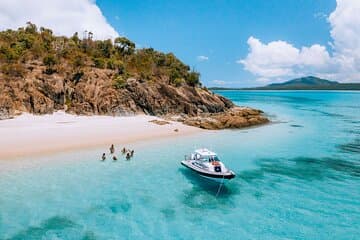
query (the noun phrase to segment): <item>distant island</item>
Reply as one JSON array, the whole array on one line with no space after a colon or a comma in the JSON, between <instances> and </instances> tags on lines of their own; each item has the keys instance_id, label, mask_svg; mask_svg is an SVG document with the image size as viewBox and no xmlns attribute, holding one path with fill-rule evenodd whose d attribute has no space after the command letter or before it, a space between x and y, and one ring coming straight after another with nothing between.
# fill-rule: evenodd
<instances>
[{"instance_id":1,"label":"distant island","mask_svg":"<svg viewBox=\"0 0 360 240\"><path fill-rule=\"evenodd\" d=\"M231 88L213 87L208 89L215 90L360 90L360 83L340 83L336 81L332 81L312 76L307 76L309 77L304 77L295 79L281 83L275 83L267 85L262 87L244 88Z\"/></svg>"},{"instance_id":2,"label":"distant island","mask_svg":"<svg viewBox=\"0 0 360 240\"><path fill-rule=\"evenodd\" d=\"M182 62L173 53L163 53L150 48L138 49L132 41L124 37L105 40L94 40L92 32L84 32L83 37L76 33L71 37L55 36L52 30L42 27L38 28L35 24L28 22L26 26L15 30L0 31L0 120L10 118L25 112L36 114L47 114L61 110L71 114L84 115L103 115L118 116L143 114L178 120L186 124L207 129L238 128L269 122L267 118L263 116L261 111L249 108L238 108L229 100L208 90L200 81L200 74Z\"/></svg>"}]
</instances>

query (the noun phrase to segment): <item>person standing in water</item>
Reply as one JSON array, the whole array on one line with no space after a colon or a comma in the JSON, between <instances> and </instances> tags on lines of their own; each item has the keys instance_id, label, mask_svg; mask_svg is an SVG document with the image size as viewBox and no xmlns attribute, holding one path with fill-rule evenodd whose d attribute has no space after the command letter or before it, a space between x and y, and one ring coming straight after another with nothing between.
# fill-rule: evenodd
<instances>
[{"instance_id":1,"label":"person standing in water","mask_svg":"<svg viewBox=\"0 0 360 240\"><path fill-rule=\"evenodd\" d=\"M112 144L110 148L111 149L109 149L111 154L114 154L115 150L115 148L113 144Z\"/></svg>"},{"instance_id":2,"label":"person standing in water","mask_svg":"<svg viewBox=\"0 0 360 240\"><path fill-rule=\"evenodd\" d=\"M129 152L127 152L126 156L126 160L130 160L131 156Z\"/></svg>"},{"instance_id":3,"label":"person standing in water","mask_svg":"<svg viewBox=\"0 0 360 240\"><path fill-rule=\"evenodd\" d=\"M104 152L102 155L102 160L103 162L106 158L106 156Z\"/></svg>"},{"instance_id":4,"label":"person standing in water","mask_svg":"<svg viewBox=\"0 0 360 240\"><path fill-rule=\"evenodd\" d=\"M125 146L122 150L122 151L123 156L126 152L126 150Z\"/></svg>"},{"instance_id":5,"label":"person standing in water","mask_svg":"<svg viewBox=\"0 0 360 240\"><path fill-rule=\"evenodd\" d=\"M117 158L114 154L113 159L114 162L115 160L116 162Z\"/></svg>"}]
</instances>

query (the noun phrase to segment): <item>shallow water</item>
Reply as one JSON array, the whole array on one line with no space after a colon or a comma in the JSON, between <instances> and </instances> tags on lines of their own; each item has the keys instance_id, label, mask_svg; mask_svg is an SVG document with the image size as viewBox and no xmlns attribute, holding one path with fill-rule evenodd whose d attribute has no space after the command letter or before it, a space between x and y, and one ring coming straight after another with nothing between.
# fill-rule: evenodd
<instances>
[{"instance_id":1,"label":"shallow water","mask_svg":"<svg viewBox=\"0 0 360 240\"><path fill-rule=\"evenodd\" d=\"M231 99L239 105L245 105L262 109L275 123L261 127L239 130L229 130L212 132L175 139L140 143L129 147L136 148L135 158L127 162L122 158L116 162L111 161L99 162L99 154L104 150L98 149L60 154L33 159L29 161L0 162L0 168L8 170L0 172L0 239L359 239L360 230L360 92L324 92L320 91L298 92L272 92L220 91L219 93ZM218 185L197 176L182 167L179 163L183 156L195 148L205 146L216 151L227 165L236 172L237 177L223 186L217 197Z\"/></svg>"}]
</instances>

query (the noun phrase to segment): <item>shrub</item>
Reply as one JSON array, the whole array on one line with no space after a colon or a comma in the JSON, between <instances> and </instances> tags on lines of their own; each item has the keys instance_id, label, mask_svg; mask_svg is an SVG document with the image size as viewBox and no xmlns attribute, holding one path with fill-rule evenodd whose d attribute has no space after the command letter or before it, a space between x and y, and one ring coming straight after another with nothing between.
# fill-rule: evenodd
<instances>
[{"instance_id":1,"label":"shrub","mask_svg":"<svg viewBox=\"0 0 360 240\"><path fill-rule=\"evenodd\" d=\"M46 67L46 69L44 73L51 75L52 74L56 72L57 71L53 68L56 63L57 65L57 63L56 59L54 55L48 54L50 55L48 55L43 58L43 62Z\"/></svg>"},{"instance_id":2,"label":"shrub","mask_svg":"<svg viewBox=\"0 0 360 240\"><path fill-rule=\"evenodd\" d=\"M105 62L103 58L93 58L94 66L94 67L102 69L105 68Z\"/></svg>"},{"instance_id":3,"label":"shrub","mask_svg":"<svg viewBox=\"0 0 360 240\"><path fill-rule=\"evenodd\" d=\"M48 54L50 55L45 56L43 59L43 64L48 67L50 68L54 66L56 63L57 65L57 61L54 55Z\"/></svg>"},{"instance_id":4,"label":"shrub","mask_svg":"<svg viewBox=\"0 0 360 240\"><path fill-rule=\"evenodd\" d=\"M189 73L186 79L187 84L194 87L199 85L200 83L200 74L194 71L193 71Z\"/></svg>"},{"instance_id":5,"label":"shrub","mask_svg":"<svg viewBox=\"0 0 360 240\"><path fill-rule=\"evenodd\" d=\"M174 79L172 83L177 87L179 87L186 81L182 78L177 78L175 79Z\"/></svg>"},{"instance_id":6,"label":"shrub","mask_svg":"<svg viewBox=\"0 0 360 240\"><path fill-rule=\"evenodd\" d=\"M14 60L17 60L19 56L18 55L17 51L16 51L12 48L5 46L1 46L0 49L1 58L7 61L8 62L10 62Z\"/></svg>"},{"instance_id":7,"label":"shrub","mask_svg":"<svg viewBox=\"0 0 360 240\"><path fill-rule=\"evenodd\" d=\"M13 63L15 64L5 64L1 66L1 71L6 75L12 77L24 77L25 75L25 69L23 65L21 64Z\"/></svg>"},{"instance_id":8,"label":"shrub","mask_svg":"<svg viewBox=\"0 0 360 240\"><path fill-rule=\"evenodd\" d=\"M117 70L118 74L120 74L120 75L125 73L125 67L122 61L114 59L115 58L110 58L107 62L107 67L108 69Z\"/></svg>"},{"instance_id":9,"label":"shrub","mask_svg":"<svg viewBox=\"0 0 360 240\"><path fill-rule=\"evenodd\" d=\"M115 75L114 79L113 80L113 85L116 89L120 89L125 87L126 85L126 81L123 76L119 75Z\"/></svg>"},{"instance_id":10,"label":"shrub","mask_svg":"<svg viewBox=\"0 0 360 240\"><path fill-rule=\"evenodd\" d=\"M84 56L79 54L80 55L76 55L72 61L72 63L73 67L78 68L83 67L85 64L85 58Z\"/></svg>"}]
</instances>

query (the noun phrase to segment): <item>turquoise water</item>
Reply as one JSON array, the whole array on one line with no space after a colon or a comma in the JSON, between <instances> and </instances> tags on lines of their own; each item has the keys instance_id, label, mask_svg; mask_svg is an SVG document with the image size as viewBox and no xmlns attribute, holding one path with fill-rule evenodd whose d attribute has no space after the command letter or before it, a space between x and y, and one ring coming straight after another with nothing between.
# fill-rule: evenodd
<instances>
[{"instance_id":1,"label":"turquoise water","mask_svg":"<svg viewBox=\"0 0 360 240\"><path fill-rule=\"evenodd\" d=\"M175 139L166 139L132 145L136 150L134 159L128 162L122 160L99 162L99 154L104 150L96 149L35 158L31 161L0 162L0 176L0 239L347 239L359 239L360 233L360 92L272 92L220 91L219 93L231 99L239 105L245 105L262 109L275 123L257 128L211 132ZM217 197L218 185L197 176L182 167L179 163L183 156L195 148L205 146L216 151L227 165L236 172L237 177L223 186Z\"/></svg>"}]
</instances>

